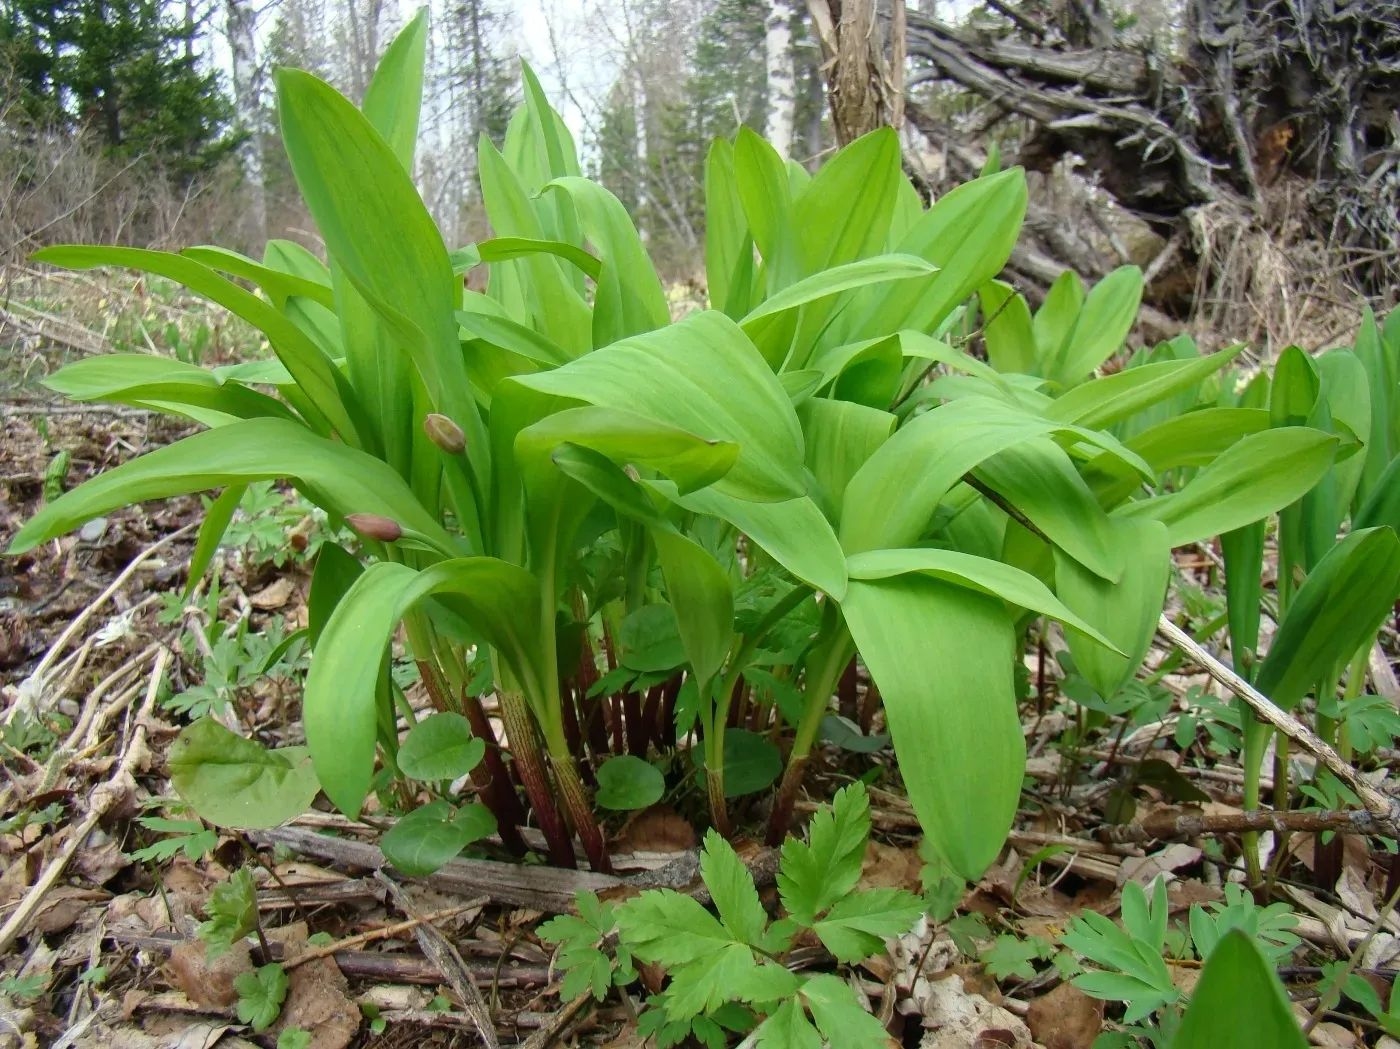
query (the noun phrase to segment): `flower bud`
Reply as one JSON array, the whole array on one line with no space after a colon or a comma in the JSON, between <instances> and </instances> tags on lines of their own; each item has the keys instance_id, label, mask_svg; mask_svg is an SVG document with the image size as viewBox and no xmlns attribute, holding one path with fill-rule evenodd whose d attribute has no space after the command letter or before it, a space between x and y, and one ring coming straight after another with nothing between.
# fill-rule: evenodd
<instances>
[{"instance_id":1,"label":"flower bud","mask_svg":"<svg viewBox=\"0 0 1400 1049\"><path fill-rule=\"evenodd\" d=\"M455 455L461 454L466 448L465 434L462 429L447 416L437 413L431 413L425 417L423 425L426 434L432 443L445 452Z\"/></svg>"},{"instance_id":2,"label":"flower bud","mask_svg":"<svg viewBox=\"0 0 1400 1049\"><path fill-rule=\"evenodd\" d=\"M399 523L391 518L381 515L369 513L354 513L346 516L346 523L356 532L364 538L387 542L395 542L403 536L403 528Z\"/></svg>"}]
</instances>

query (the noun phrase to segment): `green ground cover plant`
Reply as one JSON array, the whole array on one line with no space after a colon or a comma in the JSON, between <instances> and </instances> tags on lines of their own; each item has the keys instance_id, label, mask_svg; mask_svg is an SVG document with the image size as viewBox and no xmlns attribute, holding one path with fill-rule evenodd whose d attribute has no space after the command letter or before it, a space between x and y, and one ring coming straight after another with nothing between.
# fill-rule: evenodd
<instances>
[{"instance_id":1,"label":"green ground cover plant","mask_svg":"<svg viewBox=\"0 0 1400 1049\"><path fill-rule=\"evenodd\" d=\"M1194 452L1198 473L1181 491L1157 490L1180 447L1124 443L1111 429L1211 376L1234 352L1091 375L1123 343L1135 313L1142 277L1126 269L1087 294L1067 279L1020 335L1004 332L1016 299L986 327L992 366L951 345L971 295L987 287L1010 254L1026 199L1020 171L993 172L925 208L901 170L893 133L867 135L809 176L747 131L713 148L708 169L709 310L671 322L660 284L620 203L581 175L567 133L532 79L502 151L481 143L481 185L496 237L450 252L409 180L426 30L420 18L389 49L361 112L307 73L279 73L279 103L288 155L327 245L327 264L289 242L272 242L261 262L212 247L169 253L107 248L47 248L40 257L64 266L128 265L184 283L261 329L276 358L212 370L158 356L114 355L72 364L49 381L61 393L176 411L209 429L107 473L48 505L13 541L18 551L121 503L225 486L208 510L192 574L202 572L248 485L280 477L362 537L362 552L328 542L318 555L311 599L312 662L302 713L316 780L341 811L358 816L369 793L400 783L398 718L409 713L383 655L401 621L435 707L463 715L487 749L474 777L508 844L525 814L511 783L518 781L558 863L572 863L571 830L596 868L609 864L590 789L600 780L613 805L651 800L656 777L608 770L610 760L651 760L674 782L701 768L713 825L728 831L730 798L778 785L769 837L779 842L835 685L858 652L879 691L902 772L925 831L952 871L973 878L996 856L1017 805L1023 754L1012 668L1027 623L1041 615L1064 622L1078 667L1106 694L1134 674L1161 608L1171 548L1247 525L1301 497L1330 466L1340 440L1308 425L1270 426ZM509 742L509 773L479 698L488 682L498 696ZM484 264L488 293L464 291L460 274Z\"/></svg>"},{"instance_id":2,"label":"green ground cover plant","mask_svg":"<svg viewBox=\"0 0 1400 1049\"><path fill-rule=\"evenodd\" d=\"M898 136L886 128L849 144L812 174L745 130L711 148L706 179L708 308L677 319L622 203L582 173L568 132L531 73L502 149L482 141L478 169L493 237L449 250L411 181L427 32L421 15L390 46L360 109L304 71L277 74L278 108L292 170L325 245L325 261L293 242L271 241L260 260L211 246L170 252L79 245L44 249L41 261L76 268L124 265L203 294L262 333L271 358L204 368L198 355L115 354L78 361L47 380L58 393L175 413L205 428L53 498L11 542L18 553L121 505L212 489L190 571L193 588L227 533L266 552L277 540L236 513L284 480L329 520L313 556L301 745L271 750L204 717L185 728L169 759L175 788L204 820L233 829L276 825L304 811L321 792L345 815L396 814L382 848L401 871L426 874L488 836L520 854L527 821L543 830L551 862L609 869L605 819L671 795L708 811L704 872L720 918L675 893L582 912L560 927L576 988L600 993L641 959L672 973L654 1029L708 1036L739 1015L766 1045L860 1044L875 1031L852 1016L835 977L798 978L779 963L796 925L812 931L836 960L851 962L917 916L910 899L848 896L863 793L851 787L802 843L787 837L810 757L823 736L859 753L884 747L870 716L835 718L831 699L858 662L865 668L935 872L957 884L978 878L1004 847L1026 772L1017 672L1030 636L1061 629L1085 710L1150 709L1154 693L1136 680L1165 604L1176 549L1220 540L1229 588L1221 619L1240 670L1287 709L1314 695L1329 738L1358 750L1347 711L1363 709L1359 664L1400 587L1392 476L1400 441L1391 404L1400 325L1368 326L1357 346L1312 360L1300 352L1242 384L1240 346L1203 356L1185 339L1144 350L1107 374L1136 321L1143 275L1127 266L1088 289L1066 274L1037 311L999 281L1027 205L1022 171L990 171L928 206L901 170ZM768 841L783 845L783 917L770 924L725 837L769 794ZM1222 936L1200 990L1257 978L1257 939ZM1260 656L1263 546L1278 514L1278 636ZM420 718L389 655L400 630L433 712ZM1267 734L1243 708L1236 719L1255 784ZM616 930L625 953L603 964L591 953ZM276 994L272 984L247 988L261 1021ZM193 713L226 701L217 685L185 704ZM1190 1006L1172 1044L1196 1045ZM224 632L205 640L245 650L247 637ZM295 660L290 637L259 658ZM486 292L468 290L464 276L482 269ZM736 993L752 976L768 990Z\"/></svg>"}]
</instances>

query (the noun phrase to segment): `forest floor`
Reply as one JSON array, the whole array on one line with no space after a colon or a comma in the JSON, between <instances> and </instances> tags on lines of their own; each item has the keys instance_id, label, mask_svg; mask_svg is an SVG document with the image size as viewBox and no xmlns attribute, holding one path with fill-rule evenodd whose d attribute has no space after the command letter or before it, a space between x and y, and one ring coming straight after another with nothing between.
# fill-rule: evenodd
<instances>
[{"instance_id":1,"label":"forest floor","mask_svg":"<svg viewBox=\"0 0 1400 1049\"><path fill-rule=\"evenodd\" d=\"M304 653L282 641L304 625L310 554L330 528L292 495L267 486L236 524L210 581L185 594L185 577L203 504L194 496L117 512L20 557L0 560L0 869L0 1046L383 1046L483 1044L482 1026L501 1044L639 1046L633 999L565 1002L537 925L586 888L617 894L692 854L698 832L681 814L658 807L613 828L618 877L463 858L432 877L386 887L372 830L320 812L273 833L214 834L181 809L169 782L165 752L184 722L208 709L242 732L272 740L295 730ZM1121 1026L1122 1006L1092 999L1064 979L1076 963L1059 941L1076 916L1091 910L1117 919L1125 886L1164 879L1172 922L1244 907L1282 949L1279 966L1314 1045L1377 1045L1388 1037L1354 1002L1323 999L1319 982L1345 963L1383 999L1400 949L1394 858L1376 838L1297 833L1269 838L1279 876L1258 900L1238 891L1239 837L1229 822L1241 812L1237 714L1222 689L1163 640L1138 692L1113 704L1062 688L1053 635L1028 656L1024 728L1030 757L1021 818L999 863L968 891L947 923L926 923L847 975L904 1046L1089 1048L1106 1029ZM206 363L249 351L241 335L174 296L94 280L13 274L0 328L0 547L48 496L191 430L149 412L62 404L37 381L69 358L114 349L196 353ZM237 1022L235 980L259 953L242 947L209 964L194 932L214 887L251 860L273 958L298 957L280 1020L262 1035ZM921 888L917 827L892 770L870 791L875 828L862 885ZM1175 619L1202 624L1222 609L1209 550L1179 559ZM830 746L813 765L810 797L829 798L831 784L888 762L888 754L854 755ZM1167 963L1173 985L1187 993L1201 965L1177 942ZM1391 763L1393 738L1375 754L1374 769ZM287 1028L308 1032L308 1041L277 1037ZM1375 674L1384 682L1392 663L1380 655Z\"/></svg>"}]
</instances>

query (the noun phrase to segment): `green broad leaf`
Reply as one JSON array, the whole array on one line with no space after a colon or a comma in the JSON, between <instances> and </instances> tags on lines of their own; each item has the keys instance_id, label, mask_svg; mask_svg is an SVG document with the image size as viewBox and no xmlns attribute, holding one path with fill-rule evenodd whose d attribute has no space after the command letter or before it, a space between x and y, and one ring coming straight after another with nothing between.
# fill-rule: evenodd
<instances>
[{"instance_id":1,"label":"green broad leaf","mask_svg":"<svg viewBox=\"0 0 1400 1049\"><path fill-rule=\"evenodd\" d=\"M589 448L564 442L550 455L554 465L567 476L578 482L624 517L652 528L665 529L672 527L661 512L661 503L651 494L650 490L628 476L625 470L606 456Z\"/></svg>"},{"instance_id":2,"label":"green broad leaf","mask_svg":"<svg viewBox=\"0 0 1400 1049\"><path fill-rule=\"evenodd\" d=\"M872 754L879 752L889 745L889 737L883 733L863 734L855 723L839 715L831 714L823 717L820 730L820 738L852 753ZM755 675L755 671L745 671L745 678L751 680ZM784 709L785 716L788 710Z\"/></svg>"},{"instance_id":3,"label":"green broad leaf","mask_svg":"<svg viewBox=\"0 0 1400 1049\"><path fill-rule=\"evenodd\" d=\"M1113 581L1122 569L1105 553L1110 544L1111 522L1063 450L1047 438L1036 437L1005 449L979 464L973 474L977 481L997 495L1063 553L1102 578Z\"/></svg>"},{"instance_id":4,"label":"green broad leaf","mask_svg":"<svg viewBox=\"0 0 1400 1049\"><path fill-rule=\"evenodd\" d=\"M1019 373L1031 374L1037 370L1037 350L1030 311L1025 300L1009 284L994 280L983 285L979 292L980 307L984 318L983 334L989 360L996 371L1004 374Z\"/></svg>"},{"instance_id":5,"label":"green broad leaf","mask_svg":"<svg viewBox=\"0 0 1400 1049\"><path fill-rule=\"evenodd\" d=\"M705 243L706 277L710 306L735 319L747 311L746 305L749 289L742 277L745 265L751 268L753 249L736 184L733 144L724 139L715 139L707 156L705 174Z\"/></svg>"},{"instance_id":6,"label":"green broad leaf","mask_svg":"<svg viewBox=\"0 0 1400 1049\"><path fill-rule=\"evenodd\" d=\"M307 740L322 786L336 807L353 818L357 816L373 775L379 716L377 701L380 673L390 641L400 620L420 601L436 595L451 599L451 606L501 655L526 690L527 700L544 694L536 673L544 663L536 633L540 621L538 581L521 568L490 557L446 560L420 572L398 563L380 562L364 570L337 605L316 646L305 688L303 711Z\"/></svg>"},{"instance_id":7,"label":"green broad leaf","mask_svg":"<svg viewBox=\"0 0 1400 1049\"><path fill-rule=\"evenodd\" d=\"M719 914L720 920L736 941L750 945L759 944L767 924L767 915L760 901L753 877L728 842L713 829L706 834L700 860L701 874Z\"/></svg>"},{"instance_id":8,"label":"green broad leaf","mask_svg":"<svg viewBox=\"0 0 1400 1049\"><path fill-rule=\"evenodd\" d=\"M734 526L795 577L814 588L838 599L844 594L846 586L845 556L830 523L815 502L807 496L782 502L760 503L731 497L710 488L679 496L674 485L653 482L649 485L687 510L725 520Z\"/></svg>"},{"instance_id":9,"label":"green broad leaf","mask_svg":"<svg viewBox=\"0 0 1400 1049\"><path fill-rule=\"evenodd\" d=\"M808 827L808 842L790 836L783 842L777 882L784 908L800 923L811 926L818 915L849 894L859 881L871 824L868 795L863 784L858 782L838 791L830 806L819 807Z\"/></svg>"},{"instance_id":10,"label":"green broad leaf","mask_svg":"<svg viewBox=\"0 0 1400 1049\"><path fill-rule=\"evenodd\" d=\"M384 139L405 171L412 173L414 152L417 143L428 32L427 10L423 9L397 34L380 59L366 91L362 108L366 118Z\"/></svg>"},{"instance_id":11,"label":"green broad leaf","mask_svg":"<svg viewBox=\"0 0 1400 1049\"><path fill-rule=\"evenodd\" d=\"M221 272L247 280L258 285L279 310L283 310L288 299L299 296L310 300L328 309L334 310L334 297L329 283L270 267L233 250L211 245L202 245L183 249L180 254Z\"/></svg>"},{"instance_id":12,"label":"green broad leaf","mask_svg":"<svg viewBox=\"0 0 1400 1049\"><path fill-rule=\"evenodd\" d=\"M234 988L238 994L236 1011L239 1021L252 1027L253 1031L260 1033L272 1025L279 1015L291 984L282 964L270 963L248 972L239 973L234 980Z\"/></svg>"},{"instance_id":13,"label":"green broad leaf","mask_svg":"<svg viewBox=\"0 0 1400 1049\"><path fill-rule=\"evenodd\" d=\"M863 289L844 317L834 324L828 340L831 344L854 342L899 329L934 332L961 303L1003 269L1016 242L1028 200L1024 171L1018 168L974 180L942 196L895 247L896 253L915 255L940 268L931 276Z\"/></svg>"},{"instance_id":14,"label":"green broad leaf","mask_svg":"<svg viewBox=\"0 0 1400 1049\"><path fill-rule=\"evenodd\" d=\"M843 496L840 532L841 543L847 553L912 546L922 537L940 503L963 476L999 452L1034 438L1055 434L1121 453L1121 446L1107 435L1050 421L987 397L965 397L928 412L902 427L870 457L852 479Z\"/></svg>"},{"instance_id":15,"label":"green broad leaf","mask_svg":"<svg viewBox=\"0 0 1400 1049\"><path fill-rule=\"evenodd\" d=\"M192 594L212 563L225 534L247 490L247 485L235 484L225 488L223 492L206 507L188 569L185 593L186 597Z\"/></svg>"},{"instance_id":16,"label":"green broad leaf","mask_svg":"<svg viewBox=\"0 0 1400 1049\"><path fill-rule=\"evenodd\" d=\"M599 806L613 810L634 810L646 808L660 800L665 791L665 780L660 771L643 759L632 755L620 755L607 759L596 772L598 788L594 799Z\"/></svg>"},{"instance_id":17,"label":"green broad leaf","mask_svg":"<svg viewBox=\"0 0 1400 1049\"><path fill-rule=\"evenodd\" d=\"M1181 1024L1171 1042L1171 1049L1213 1049L1220 1044L1221 1031L1229 1031L1231 1045L1243 1049L1303 1049L1308 1043L1299 1028L1282 985L1254 942L1244 931L1231 930L1212 953L1203 970Z\"/></svg>"},{"instance_id":18,"label":"green broad leaf","mask_svg":"<svg viewBox=\"0 0 1400 1049\"><path fill-rule=\"evenodd\" d=\"M1294 708L1306 694L1322 683L1331 681L1360 648L1368 646L1400 595L1400 538L1390 528L1374 528L1349 534L1322 558L1293 597L1255 678L1256 686L1286 711Z\"/></svg>"},{"instance_id":19,"label":"green broad leaf","mask_svg":"<svg viewBox=\"0 0 1400 1049\"><path fill-rule=\"evenodd\" d=\"M440 234L395 152L365 116L331 87L308 73L284 68L276 74L279 116L289 161L304 198L335 265L411 358L434 409L450 417L466 430L469 457L484 489L489 485L489 456L485 430L470 390L454 317L461 291ZM363 221L366 214L377 215L377 222Z\"/></svg>"},{"instance_id":20,"label":"green broad leaf","mask_svg":"<svg viewBox=\"0 0 1400 1049\"><path fill-rule=\"evenodd\" d=\"M249 419L192 436L125 463L90 480L47 505L16 533L8 552L20 553L47 539L61 535L92 518L122 506L234 484L289 478L296 480L313 501L334 514L369 513L391 518L450 550L454 540L420 504L399 475L381 461L338 442L318 437L302 426L278 419Z\"/></svg>"},{"instance_id":21,"label":"green broad leaf","mask_svg":"<svg viewBox=\"0 0 1400 1049\"><path fill-rule=\"evenodd\" d=\"M640 673L670 671L684 663L685 655L675 611L669 603L647 604L628 614L621 624L618 635L618 659L621 666Z\"/></svg>"},{"instance_id":22,"label":"green broad leaf","mask_svg":"<svg viewBox=\"0 0 1400 1049\"><path fill-rule=\"evenodd\" d=\"M482 262L488 263L501 262L540 253L552 255L569 263L594 280L599 280L603 263L596 257L576 245L559 241L520 237L497 237L476 244Z\"/></svg>"},{"instance_id":23,"label":"green broad leaf","mask_svg":"<svg viewBox=\"0 0 1400 1049\"><path fill-rule=\"evenodd\" d=\"M237 735L207 716L184 728L170 749L168 763L173 787L205 820L223 828L256 829L275 827L307 811L320 786L305 747L290 747L267 751L260 743Z\"/></svg>"},{"instance_id":24,"label":"green broad leaf","mask_svg":"<svg viewBox=\"0 0 1400 1049\"><path fill-rule=\"evenodd\" d=\"M772 147L745 125L741 125L734 143L734 163L737 192L756 248L763 259L769 293L782 289L800 276L791 185L782 159Z\"/></svg>"},{"instance_id":25,"label":"green broad leaf","mask_svg":"<svg viewBox=\"0 0 1400 1049\"><path fill-rule=\"evenodd\" d=\"M810 362L812 368L799 371L816 370L822 374L821 384L828 387L828 398L821 399L827 403L853 403L873 409L885 410L896 398L905 370L900 335L891 335L854 344L832 347L815 354ZM816 433L810 425L803 425L809 438ZM795 373L785 370L784 376Z\"/></svg>"},{"instance_id":26,"label":"green broad leaf","mask_svg":"<svg viewBox=\"0 0 1400 1049\"><path fill-rule=\"evenodd\" d=\"M1056 361L1062 359L1084 304L1085 292L1083 281L1075 271L1066 270L1053 283L1033 320L1033 328L1040 360L1040 371L1048 376Z\"/></svg>"},{"instance_id":27,"label":"green broad leaf","mask_svg":"<svg viewBox=\"0 0 1400 1049\"><path fill-rule=\"evenodd\" d=\"M401 872L412 877L423 877L435 872L455 857L469 844L494 832L496 828L494 818L484 806L474 805L455 814L449 802L437 800L418 807L397 821L381 838L380 845L386 859Z\"/></svg>"},{"instance_id":28,"label":"green broad leaf","mask_svg":"<svg viewBox=\"0 0 1400 1049\"><path fill-rule=\"evenodd\" d=\"M492 296L508 301L516 293L537 330L573 357L592 349L592 312L559 260L547 255L535 254L493 267L490 289ZM550 235L542 218L550 215L558 218L557 203L568 204L569 198L561 194L551 194L555 201L536 200L489 138L482 135L478 149L479 178L487 214L496 235L543 239L561 239Z\"/></svg>"},{"instance_id":29,"label":"green broad leaf","mask_svg":"<svg viewBox=\"0 0 1400 1049\"><path fill-rule=\"evenodd\" d=\"M364 565L340 546L331 542L324 542L320 548L312 575L307 604L307 628L310 646L314 650L336 606L364 570Z\"/></svg>"},{"instance_id":30,"label":"green broad leaf","mask_svg":"<svg viewBox=\"0 0 1400 1049\"><path fill-rule=\"evenodd\" d=\"M760 322L852 289L886 282L929 276L937 272L937 267L917 256L904 254L886 254L847 263L817 272L790 285L772 295L748 313L740 323L746 332L752 334L759 330Z\"/></svg>"},{"instance_id":31,"label":"green broad leaf","mask_svg":"<svg viewBox=\"0 0 1400 1049\"><path fill-rule=\"evenodd\" d=\"M931 846L956 873L975 881L1000 852L1016 811L1026 756L1013 682L1014 640L1012 621L1002 602L925 576L901 576L882 580L851 580L841 607L859 651L883 697L889 729L913 808Z\"/></svg>"},{"instance_id":32,"label":"green broad leaf","mask_svg":"<svg viewBox=\"0 0 1400 1049\"><path fill-rule=\"evenodd\" d=\"M1180 492L1129 504L1119 511L1120 515L1150 518L1166 524L1169 544L1175 548L1251 524L1296 502L1321 479L1331 465L1339 441L1328 433L1305 427L1282 427L1243 437L1197 474Z\"/></svg>"},{"instance_id":33,"label":"green broad leaf","mask_svg":"<svg viewBox=\"0 0 1400 1049\"><path fill-rule=\"evenodd\" d=\"M396 760L400 770L410 778L426 782L457 779L466 775L479 764L485 754L485 742L473 735L470 724L465 717L454 712L436 712L411 727L399 748Z\"/></svg>"},{"instance_id":34,"label":"green broad leaf","mask_svg":"<svg viewBox=\"0 0 1400 1049\"><path fill-rule=\"evenodd\" d=\"M883 950L885 940L908 932L923 913L924 908L920 898L902 889L884 888L850 894L837 901L826 914L812 925L813 930L836 959L847 964L855 964Z\"/></svg>"},{"instance_id":35,"label":"green broad leaf","mask_svg":"<svg viewBox=\"0 0 1400 1049\"><path fill-rule=\"evenodd\" d=\"M1400 532L1400 457L1396 457L1381 473L1370 494L1357 510L1352 523L1356 530L1385 525Z\"/></svg>"},{"instance_id":36,"label":"green broad leaf","mask_svg":"<svg viewBox=\"0 0 1400 1049\"><path fill-rule=\"evenodd\" d=\"M706 695L707 685L723 668L733 640L734 598L728 574L703 546L670 529L653 529L651 533L672 607L675 611L680 639L702 695Z\"/></svg>"},{"instance_id":37,"label":"green broad leaf","mask_svg":"<svg viewBox=\"0 0 1400 1049\"><path fill-rule=\"evenodd\" d=\"M1079 383L1121 348L1137 318L1143 287L1143 273L1137 266L1122 266L1110 273L1096 284L1085 299L1073 328L1047 371L1047 375L1067 387Z\"/></svg>"},{"instance_id":38,"label":"green broad leaf","mask_svg":"<svg viewBox=\"0 0 1400 1049\"><path fill-rule=\"evenodd\" d=\"M1169 419L1145 429L1125 442L1125 446L1147 463L1155 478L1177 467L1205 467L1244 437L1270 429L1270 420L1266 409L1221 407L1196 410ZM1108 508L1119 505L1139 490L1142 480L1126 465L1106 452L1090 461L1084 471L1086 479L1099 495L1101 504Z\"/></svg>"},{"instance_id":39,"label":"green broad leaf","mask_svg":"<svg viewBox=\"0 0 1400 1049\"><path fill-rule=\"evenodd\" d=\"M1003 562L957 551L926 548L907 548L900 550L868 551L850 556L846 561L849 578L870 581L912 573L925 575L996 598L1064 623L1112 649L1115 643L1069 608L1035 576Z\"/></svg>"},{"instance_id":40,"label":"green broad leaf","mask_svg":"<svg viewBox=\"0 0 1400 1049\"><path fill-rule=\"evenodd\" d=\"M1077 386L1055 399L1046 413L1050 418L1093 428L1107 427L1156 405L1180 392L1192 389L1233 361L1245 348L1240 344L1208 356L1182 361L1170 361L1133 367Z\"/></svg>"},{"instance_id":41,"label":"green broad leaf","mask_svg":"<svg viewBox=\"0 0 1400 1049\"><path fill-rule=\"evenodd\" d=\"M784 1001L753 1033L756 1049L822 1049L823 1044L821 1036L808 1019L800 1002L795 998Z\"/></svg>"},{"instance_id":42,"label":"green broad leaf","mask_svg":"<svg viewBox=\"0 0 1400 1049\"><path fill-rule=\"evenodd\" d=\"M882 1049L889 1044L889 1036L882 1025L857 998L853 989L840 977L830 974L821 974L811 978L803 985L801 993L825 1042L832 1046L853 1049Z\"/></svg>"},{"instance_id":43,"label":"green broad leaf","mask_svg":"<svg viewBox=\"0 0 1400 1049\"><path fill-rule=\"evenodd\" d=\"M785 391L740 329L720 313L696 313L665 329L617 342L551 371L509 380L501 387L516 386L534 396L530 410L538 418L573 401L634 414L704 438L738 445L738 460L714 487L722 493L757 501L777 501L802 495L806 488L802 480L803 443L800 425Z\"/></svg>"},{"instance_id":44,"label":"green broad leaf","mask_svg":"<svg viewBox=\"0 0 1400 1049\"><path fill-rule=\"evenodd\" d=\"M665 293L635 227L621 202L600 184L577 176L556 178L546 187L567 194L575 207L584 234L598 252L603 266L598 277L593 313L593 346L597 348L667 326L670 316Z\"/></svg>"},{"instance_id":45,"label":"green broad leaf","mask_svg":"<svg viewBox=\"0 0 1400 1049\"><path fill-rule=\"evenodd\" d=\"M724 735L724 793L727 798L734 798L763 791L773 784L782 772L783 762L781 753L775 745L763 735L742 729L729 729Z\"/></svg>"},{"instance_id":46,"label":"green broad leaf","mask_svg":"<svg viewBox=\"0 0 1400 1049\"><path fill-rule=\"evenodd\" d=\"M896 417L890 413L850 401L815 398L802 404L797 412L804 425L807 464L817 482L817 492L828 510L828 516L839 524L840 499L850 480L869 458L891 435L897 423Z\"/></svg>"},{"instance_id":47,"label":"green broad leaf","mask_svg":"<svg viewBox=\"0 0 1400 1049\"><path fill-rule=\"evenodd\" d=\"M502 316L473 309L456 312L458 325L470 336L534 363L555 366L566 363L570 358L564 350L533 329ZM468 359L480 367L479 355L469 346ZM474 370L473 381L482 382ZM529 368L520 368L523 373Z\"/></svg>"},{"instance_id":48,"label":"green broad leaf","mask_svg":"<svg viewBox=\"0 0 1400 1049\"><path fill-rule=\"evenodd\" d=\"M1230 648L1236 671L1248 679L1253 679L1254 659L1258 651L1263 595L1263 572L1267 529L1264 520L1220 535L1220 546L1225 568L1227 613Z\"/></svg>"},{"instance_id":49,"label":"green broad leaf","mask_svg":"<svg viewBox=\"0 0 1400 1049\"><path fill-rule=\"evenodd\" d=\"M866 257L884 246L902 177L899 137L892 128L884 127L868 133L841 148L815 175L794 201L794 223L798 236L799 261L804 273L815 273Z\"/></svg>"},{"instance_id":50,"label":"green broad leaf","mask_svg":"<svg viewBox=\"0 0 1400 1049\"><path fill-rule=\"evenodd\" d=\"M1165 527L1158 521L1115 518L1107 550L1121 574L1113 583L1090 571L1060 551L1055 550L1055 585L1057 594L1069 608L1098 629L1092 635L1066 623L1066 637L1077 668L1102 697L1112 696L1135 675L1150 647L1163 606L1171 570L1171 556Z\"/></svg>"},{"instance_id":51,"label":"green broad leaf","mask_svg":"<svg viewBox=\"0 0 1400 1049\"><path fill-rule=\"evenodd\" d=\"M194 260L172 253L120 247L54 246L35 252L34 260L72 269L87 269L104 266L127 267L169 278L230 311L268 336L272 348L321 418L309 420L314 427L323 420L346 440L357 441L360 432L353 418L355 410L353 395L325 354L299 328L267 302Z\"/></svg>"}]
</instances>

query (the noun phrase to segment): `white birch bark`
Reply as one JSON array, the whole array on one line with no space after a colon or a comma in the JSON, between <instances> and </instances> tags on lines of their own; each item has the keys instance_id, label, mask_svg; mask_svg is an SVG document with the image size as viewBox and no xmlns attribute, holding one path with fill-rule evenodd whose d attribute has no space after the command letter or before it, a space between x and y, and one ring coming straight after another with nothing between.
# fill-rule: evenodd
<instances>
[{"instance_id":1,"label":"white birch bark","mask_svg":"<svg viewBox=\"0 0 1400 1049\"><path fill-rule=\"evenodd\" d=\"M267 238L267 222L264 168L260 130L262 74L258 62L256 24L257 14L249 0L225 0L226 30L231 56L231 76L237 124L246 137L239 150L243 168L249 204L246 220L252 244L259 247Z\"/></svg>"},{"instance_id":2,"label":"white birch bark","mask_svg":"<svg viewBox=\"0 0 1400 1049\"><path fill-rule=\"evenodd\" d=\"M770 0L765 27L767 102L765 126L765 136L777 152L785 158L790 155L794 131L795 107L795 74L791 35L791 21L794 13L791 0Z\"/></svg>"}]
</instances>

